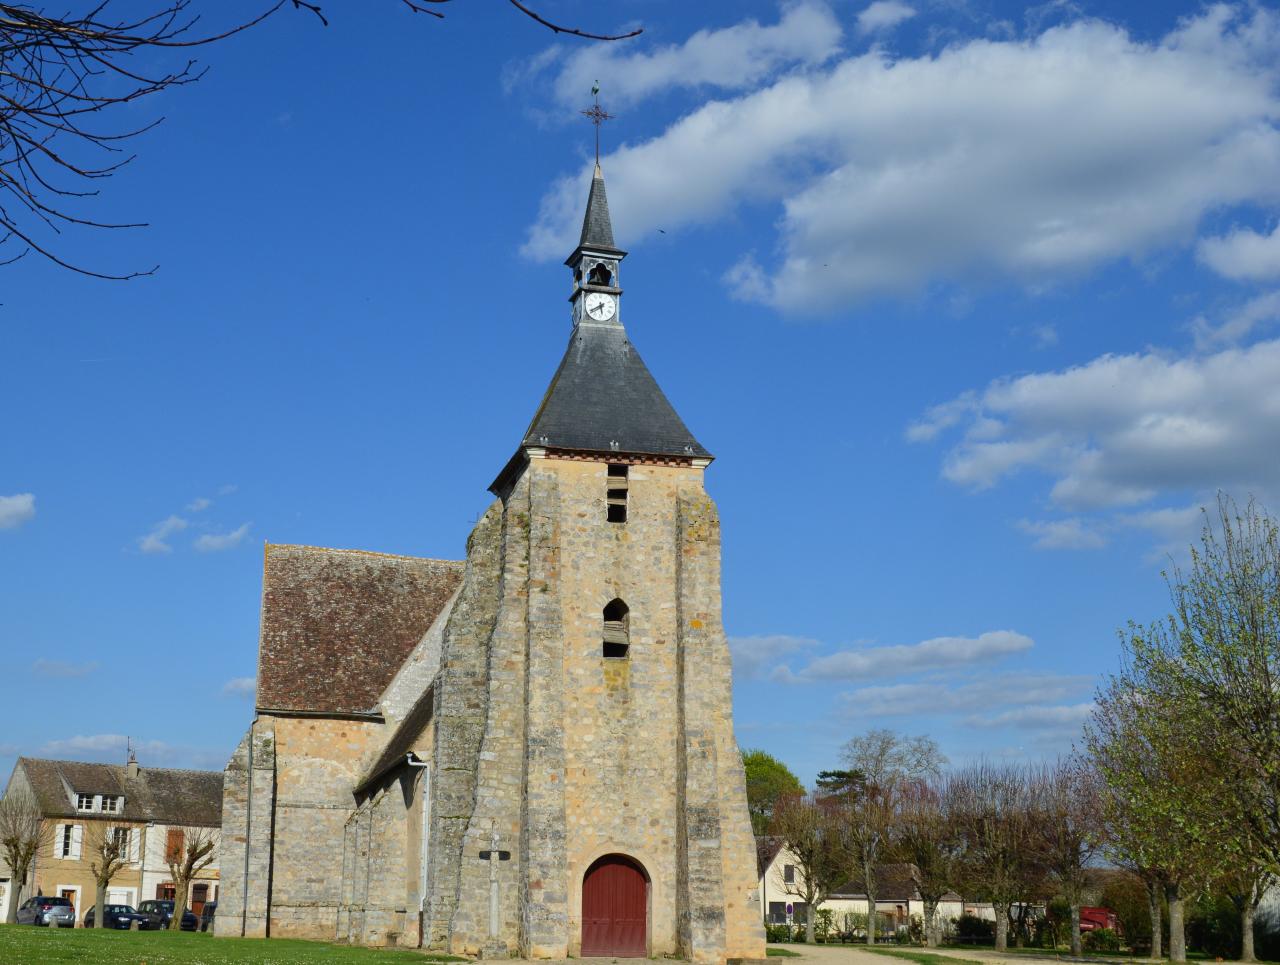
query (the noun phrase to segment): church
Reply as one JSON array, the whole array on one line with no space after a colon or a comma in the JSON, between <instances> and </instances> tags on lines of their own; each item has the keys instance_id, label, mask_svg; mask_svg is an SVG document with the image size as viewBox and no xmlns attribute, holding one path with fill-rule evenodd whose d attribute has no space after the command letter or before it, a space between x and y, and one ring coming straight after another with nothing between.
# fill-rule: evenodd
<instances>
[{"instance_id":1,"label":"church","mask_svg":"<svg viewBox=\"0 0 1280 965\"><path fill-rule=\"evenodd\" d=\"M218 935L294 937L428 948L484 958L649 957L672 955L709 963L764 958L764 938L742 764L732 725L730 657L721 619L719 520L702 478L713 457L691 434L639 356L622 322L619 268L626 252L615 246L603 176L597 162L578 246L566 261L572 275L572 330L564 356L520 444L488 487L496 498L469 535L464 562L290 545L265 547L255 718L225 769Z\"/></svg>"}]
</instances>

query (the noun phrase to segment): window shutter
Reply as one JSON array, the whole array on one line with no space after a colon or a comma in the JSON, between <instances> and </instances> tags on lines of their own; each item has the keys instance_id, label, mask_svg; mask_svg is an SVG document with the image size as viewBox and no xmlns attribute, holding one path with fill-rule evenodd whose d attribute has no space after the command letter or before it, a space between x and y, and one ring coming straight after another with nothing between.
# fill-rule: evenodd
<instances>
[{"instance_id":1,"label":"window shutter","mask_svg":"<svg viewBox=\"0 0 1280 965\"><path fill-rule=\"evenodd\" d=\"M137 863L139 859L139 843L140 835L137 829L130 829L129 834L129 860L133 863Z\"/></svg>"},{"instance_id":2,"label":"window shutter","mask_svg":"<svg viewBox=\"0 0 1280 965\"><path fill-rule=\"evenodd\" d=\"M81 856L83 833L83 826L78 824L73 826L72 830L71 851L70 857L74 860L79 860Z\"/></svg>"},{"instance_id":3,"label":"window shutter","mask_svg":"<svg viewBox=\"0 0 1280 965\"><path fill-rule=\"evenodd\" d=\"M64 850L64 833L65 824L59 822L55 827L55 834L53 840L53 854L55 858L61 858L66 857Z\"/></svg>"}]
</instances>

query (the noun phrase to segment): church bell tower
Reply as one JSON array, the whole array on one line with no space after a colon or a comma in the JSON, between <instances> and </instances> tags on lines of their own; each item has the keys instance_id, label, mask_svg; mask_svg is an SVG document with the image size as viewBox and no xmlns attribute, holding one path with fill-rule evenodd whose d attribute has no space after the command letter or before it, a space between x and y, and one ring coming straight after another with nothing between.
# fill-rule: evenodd
<instances>
[{"instance_id":1,"label":"church bell tower","mask_svg":"<svg viewBox=\"0 0 1280 965\"><path fill-rule=\"evenodd\" d=\"M490 487L496 499L470 536L464 581L444 635L435 693L427 944L458 953L539 958L684 956L706 963L765 957L754 848L742 764L732 725L730 658L721 621L719 520L702 478L713 457L693 436L646 367L621 320L619 266L626 253L614 243L603 174L596 163L579 243L566 262L572 273L572 331L562 360L518 447Z\"/></svg>"}]
</instances>

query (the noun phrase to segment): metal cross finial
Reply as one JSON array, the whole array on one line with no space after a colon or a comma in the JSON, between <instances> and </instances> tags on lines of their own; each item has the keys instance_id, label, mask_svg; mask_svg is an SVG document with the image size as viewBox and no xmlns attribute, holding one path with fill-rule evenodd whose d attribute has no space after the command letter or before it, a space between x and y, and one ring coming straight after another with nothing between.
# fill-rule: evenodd
<instances>
[{"instance_id":1,"label":"metal cross finial","mask_svg":"<svg viewBox=\"0 0 1280 965\"><path fill-rule=\"evenodd\" d=\"M591 120L595 127L596 164L599 163L600 126L605 121L614 119L615 115L609 114L602 109L599 102L599 85L597 80L592 89L594 103L591 108L580 112Z\"/></svg>"}]
</instances>

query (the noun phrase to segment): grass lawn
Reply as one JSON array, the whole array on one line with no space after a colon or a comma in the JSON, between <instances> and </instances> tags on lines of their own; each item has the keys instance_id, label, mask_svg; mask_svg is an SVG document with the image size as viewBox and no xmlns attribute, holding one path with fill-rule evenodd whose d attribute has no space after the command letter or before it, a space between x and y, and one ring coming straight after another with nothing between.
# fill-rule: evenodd
<instances>
[{"instance_id":1,"label":"grass lawn","mask_svg":"<svg viewBox=\"0 0 1280 965\"><path fill-rule=\"evenodd\" d=\"M257 965L309 965L313 963L348 965L403 965L464 960L448 956L427 956L413 951L372 949L286 939L215 939L207 933L135 932L78 929L70 930L0 924L0 965L44 965L48 963L83 963L95 965L219 965L226 963L253 963Z\"/></svg>"},{"instance_id":2,"label":"grass lawn","mask_svg":"<svg viewBox=\"0 0 1280 965\"><path fill-rule=\"evenodd\" d=\"M802 954L789 949L772 946L766 946L766 957L801 957Z\"/></svg>"},{"instance_id":3,"label":"grass lawn","mask_svg":"<svg viewBox=\"0 0 1280 965\"><path fill-rule=\"evenodd\" d=\"M913 949L889 948L878 946L861 946L859 950L879 955L907 960L922 965L983 965L973 960L956 958Z\"/></svg>"}]
</instances>

